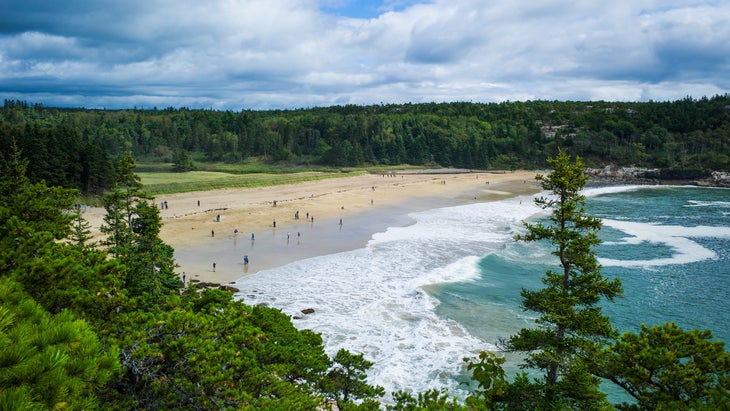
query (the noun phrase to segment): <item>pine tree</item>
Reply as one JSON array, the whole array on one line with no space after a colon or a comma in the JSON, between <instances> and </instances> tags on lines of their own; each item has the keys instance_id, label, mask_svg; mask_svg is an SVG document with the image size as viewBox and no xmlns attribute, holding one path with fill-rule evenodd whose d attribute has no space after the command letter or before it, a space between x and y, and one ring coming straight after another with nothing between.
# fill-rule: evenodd
<instances>
[{"instance_id":1,"label":"pine tree","mask_svg":"<svg viewBox=\"0 0 730 411\"><path fill-rule=\"evenodd\" d=\"M6 278L0 278L0 408L11 410L47 410L54 409L85 410L98 408L98 396L106 389L105 385L120 369L117 350L106 354L98 338L87 324L67 311L52 316L22 291L18 284Z\"/></svg>"},{"instance_id":2,"label":"pine tree","mask_svg":"<svg viewBox=\"0 0 730 411\"><path fill-rule=\"evenodd\" d=\"M548 241L555 247L552 253L558 258L559 271L548 270L542 280L546 287L539 290L522 290L522 308L539 314L536 328L523 329L507 341L510 349L529 352L524 364L528 367L544 371L544 399L547 407L563 404L568 406L595 408L606 396L598 391L599 380L592 376L582 359L590 358L612 338L617 334L609 319L602 314L599 304L603 298L611 301L623 292L619 279L609 280L602 276L593 248L600 242L597 233L601 226L600 220L585 214L584 206L585 198L580 192L587 182L583 163L579 158L572 162L569 155L561 150L556 157L548 160L553 171L546 176L539 174L536 178L550 195L534 200L538 206L551 211L547 224L541 222L524 224L527 232L515 238L524 241Z\"/></svg>"},{"instance_id":3,"label":"pine tree","mask_svg":"<svg viewBox=\"0 0 730 411\"><path fill-rule=\"evenodd\" d=\"M132 156L128 154L118 162L115 185L112 191L104 197L104 206L107 212L100 230L108 236L104 244L108 246L108 251L117 258L129 255L132 246L133 228L132 222L137 203L148 199L142 188L141 179L133 172L136 166Z\"/></svg>"},{"instance_id":4,"label":"pine tree","mask_svg":"<svg viewBox=\"0 0 730 411\"><path fill-rule=\"evenodd\" d=\"M113 191L103 199L107 213L100 231L109 235L105 243L111 255L124 263L127 267L125 286L131 296L151 295L158 298L177 289L179 282L174 273L173 249L159 238L161 223L159 211L144 191L139 177L134 173L135 163L130 154L120 160L117 170L117 180Z\"/></svg>"},{"instance_id":5,"label":"pine tree","mask_svg":"<svg viewBox=\"0 0 730 411\"><path fill-rule=\"evenodd\" d=\"M649 327L642 325L639 335L627 332L610 347L606 348L600 357L596 358L596 374L607 378L622 388L636 400L634 404L619 404L618 409L629 410L668 409L677 410L685 409L700 410L723 410L730 409L730 353L726 352L724 341L714 341L711 331L694 330L686 332L673 323L666 323L662 326Z\"/></svg>"},{"instance_id":6,"label":"pine tree","mask_svg":"<svg viewBox=\"0 0 730 411\"><path fill-rule=\"evenodd\" d=\"M79 205L76 205L73 216L72 226L69 238L70 244L76 248L82 251L91 249L94 246L88 242L92 239L91 230L91 224L84 218Z\"/></svg>"}]
</instances>

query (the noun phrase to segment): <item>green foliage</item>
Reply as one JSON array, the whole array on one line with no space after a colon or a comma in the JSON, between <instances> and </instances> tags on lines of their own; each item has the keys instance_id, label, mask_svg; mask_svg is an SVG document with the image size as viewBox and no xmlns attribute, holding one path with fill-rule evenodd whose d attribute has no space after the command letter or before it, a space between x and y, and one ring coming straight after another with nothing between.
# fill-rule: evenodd
<instances>
[{"instance_id":1,"label":"green foliage","mask_svg":"<svg viewBox=\"0 0 730 411\"><path fill-rule=\"evenodd\" d=\"M109 312L121 302L116 277L120 267L114 262L107 261L103 254L75 247L69 247L61 242L71 231L70 224L76 214L69 212L76 191L59 188L48 188L42 182L33 184L24 175L25 162L16 157L0 181L0 213L3 217L0 221L0 277L12 278L23 285L26 291L52 313L58 313L65 309L73 311L93 322L107 317Z\"/></svg>"},{"instance_id":2,"label":"green foliage","mask_svg":"<svg viewBox=\"0 0 730 411\"><path fill-rule=\"evenodd\" d=\"M387 407L388 410L395 411L439 411L444 410L453 411L485 409L480 406L465 406L460 404L456 399L436 390L429 390L422 393L418 393L417 397L403 391L393 393L395 404Z\"/></svg>"},{"instance_id":3,"label":"green foliage","mask_svg":"<svg viewBox=\"0 0 730 411\"><path fill-rule=\"evenodd\" d=\"M352 401L358 399L372 399L384 395L384 388L377 386L372 386L367 383L367 378L366 371L372 367L373 363L364 359L363 354L353 354L344 349L340 349L335 356L333 360L334 364L321 384L322 392L329 398L335 401L338 405L341 408Z\"/></svg>"},{"instance_id":4,"label":"green foliage","mask_svg":"<svg viewBox=\"0 0 730 411\"><path fill-rule=\"evenodd\" d=\"M529 352L525 365L545 371L546 402L551 403L556 401L577 406L594 408L602 402L603 395L598 391L598 379L591 376L588 369L582 365L581 360L593 356L616 332L608 318L603 315L598 304L602 299L612 300L622 292L620 281L616 279L609 281L601 275L593 247L599 243L597 233L601 225L597 218L585 215L584 198L580 193L588 178L583 173L585 167L579 159L572 163L568 153L560 151L556 157L548 160L553 170L548 176L540 175L535 177L552 196L536 198L535 203L542 208L552 210L548 220L551 224L537 223L525 223L527 233L517 236L516 240L529 241L548 240L554 247L553 255L557 257L561 271L548 271L542 281L547 287L536 291L522 290L523 309L539 313L538 328L522 330L508 340L509 349Z\"/></svg>"},{"instance_id":5,"label":"green foliage","mask_svg":"<svg viewBox=\"0 0 730 411\"><path fill-rule=\"evenodd\" d=\"M327 368L328 360L323 351L319 337L309 332L297 331L280 311L264 307L251 307L232 300L230 291L206 290L201 293L186 293L184 297L169 299L167 305L151 311L136 311L123 314L116 323L118 328L115 334L122 352L121 358L128 374L118 385L122 398L140 408L157 409L257 409L315 409L322 404L322 399L312 395L310 387L314 386L319 374Z\"/></svg>"},{"instance_id":6,"label":"green foliage","mask_svg":"<svg viewBox=\"0 0 730 411\"><path fill-rule=\"evenodd\" d=\"M69 239L70 244L81 251L84 251L93 249L93 245L88 242L92 239L91 230L91 224L86 220L83 217L80 206L76 205L75 204L72 224Z\"/></svg>"},{"instance_id":7,"label":"green foliage","mask_svg":"<svg viewBox=\"0 0 730 411\"><path fill-rule=\"evenodd\" d=\"M173 156L173 171L178 172L182 172L195 171L197 168L192 159L184 150L177 150Z\"/></svg>"},{"instance_id":8,"label":"green foliage","mask_svg":"<svg viewBox=\"0 0 730 411\"><path fill-rule=\"evenodd\" d=\"M71 214L66 212L71 209L77 191L58 187L49 187L43 182L33 184L27 176L28 161L21 157L21 153L14 145L11 160L1 169L3 177L0 181L0 211L4 220L13 218L13 222L5 221L0 235L17 239L28 239L41 233L46 233L56 240L64 238L70 233L70 223L73 218Z\"/></svg>"},{"instance_id":9,"label":"green foliage","mask_svg":"<svg viewBox=\"0 0 730 411\"><path fill-rule=\"evenodd\" d=\"M99 405L98 396L106 391L106 385L120 369L115 351L105 353L99 340L87 324L67 311L51 316L23 292L18 284L5 278L0 278L0 409L8 410L55 409L80 410L96 409Z\"/></svg>"},{"instance_id":10,"label":"green foliage","mask_svg":"<svg viewBox=\"0 0 730 411\"><path fill-rule=\"evenodd\" d=\"M505 377L505 373L502 367L506 359L497 356L495 353L483 351L479 355L479 361L477 362L465 359L468 363L467 368L472 374L472 380L477 383L478 388L474 390L472 396L468 399L468 403L483 405L490 410L498 409L498 404L505 402L508 398L508 394L509 384Z\"/></svg>"},{"instance_id":11,"label":"green foliage","mask_svg":"<svg viewBox=\"0 0 730 411\"><path fill-rule=\"evenodd\" d=\"M162 299L172 291L177 290L179 283L174 271L173 249L160 240L161 219L158 208L152 204L142 189L140 178L134 173L135 163L133 158L128 155L120 160L117 171L117 180L113 191L104 198L106 213L101 231L108 234L106 244L109 252L116 258L125 262L126 269L125 287L130 296L149 295L148 302L153 303Z\"/></svg>"},{"instance_id":12,"label":"green foliage","mask_svg":"<svg viewBox=\"0 0 730 411\"><path fill-rule=\"evenodd\" d=\"M615 344L604 351L597 362L596 372L620 386L635 399L636 403L620 405L619 409L632 410L658 409L665 410L709 410L730 409L730 355L724 348L724 343L720 341L712 341L712 332L695 330L685 332L673 323L666 323L662 326L642 326L640 334L625 333Z\"/></svg>"}]
</instances>

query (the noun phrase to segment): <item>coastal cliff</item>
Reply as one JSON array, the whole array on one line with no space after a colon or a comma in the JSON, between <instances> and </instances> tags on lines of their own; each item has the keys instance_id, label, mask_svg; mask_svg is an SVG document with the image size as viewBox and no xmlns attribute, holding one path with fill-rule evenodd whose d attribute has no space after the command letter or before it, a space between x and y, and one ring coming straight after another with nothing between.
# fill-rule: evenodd
<instances>
[{"instance_id":1,"label":"coastal cliff","mask_svg":"<svg viewBox=\"0 0 730 411\"><path fill-rule=\"evenodd\" d=\"M635 167L623 167L614 165L610 165L602 168L587 168L586 173L594 184L682 184L717 187L725 187L730 188L730 172L724 171L688 170L654 169Z\"/></svg>"}]
</instances>

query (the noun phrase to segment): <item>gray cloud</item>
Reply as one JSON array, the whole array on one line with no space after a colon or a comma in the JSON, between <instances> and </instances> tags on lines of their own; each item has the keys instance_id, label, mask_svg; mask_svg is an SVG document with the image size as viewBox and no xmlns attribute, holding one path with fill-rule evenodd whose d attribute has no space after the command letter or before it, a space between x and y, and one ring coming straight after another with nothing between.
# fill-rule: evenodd
<instances>
[{"instance_id":1,"label":"gray cloud","mask_svg":"<svg viewBox=\"0 0 730 411\"><path fill-rule=\"evenodd\" d=\"M378 10L380 15L357 18L336 15L338 8L352 7L350 0L211 0L206 2L162 0L45 2L5 0L0 20L0 96L47 104L95 107L176 106L240 109L291 108L329 105L445 101L490 101L540 99L662 100L730 92L730 26L723 17L730 15L728 2L664 1L658 9L654 0L634 0L569 2L562 0L531 2L464 0L406 1L386 0L367 11Z\"/></svg>"}]
</instances>

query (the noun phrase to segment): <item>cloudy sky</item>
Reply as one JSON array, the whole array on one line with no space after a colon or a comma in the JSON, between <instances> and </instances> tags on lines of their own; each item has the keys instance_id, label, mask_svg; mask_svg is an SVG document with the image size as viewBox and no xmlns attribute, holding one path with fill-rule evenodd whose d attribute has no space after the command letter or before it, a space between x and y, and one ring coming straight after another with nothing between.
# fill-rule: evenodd
<instances>
[{"instance_id":1,"label":"cloudy sky","mask_svg":"<svg viewBox=\"0 0 730 411\"><path fill-rule=\"evenodd\" d=\"M45 105L120 108L182 107L236 110L414 102L560 100L619 100L624 101L673 100L689 96L697 98L730 92L730 0L579 0L118 0L2 0L0 19L0 98L24 100Z\"/></svg>"}]
</instances>

